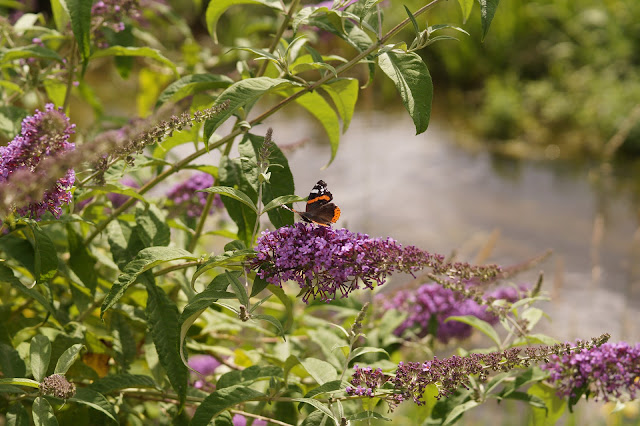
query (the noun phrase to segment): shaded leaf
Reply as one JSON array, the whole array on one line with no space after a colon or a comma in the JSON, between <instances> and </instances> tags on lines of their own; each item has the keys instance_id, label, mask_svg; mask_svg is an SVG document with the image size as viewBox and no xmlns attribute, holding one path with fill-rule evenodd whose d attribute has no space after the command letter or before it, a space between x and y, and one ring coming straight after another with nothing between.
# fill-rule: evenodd
<instances>
[{"instance_id":1,"label":"shaded leaf","mask_svg":"<svg viewBox=\"0 0 640 426\"><path fill-rule=\"evenodd\" d=\"M216 32L217 23L220 17L230 6L243 4L248 5L264 5L278 11L282 11L282 3L277 0L218 0L209 2L205 15L206 24L210 35L216 44L218 42Z\"/></svg>"},{"instance_id":2,"label":"shaded leaf","mask_svg":"<svg viewBox=\"0 0 640 426\"><path fill-rule=\"evenodd\" d=\"M224 75L208 74L192 74L183 77L169 85L159 96L156 104L156 108L167 102L175 102L186 97L212 89L226 88L233 84L233 80Z\"/></svg>"},{"instance_id":3,"label":"shaded leaf","mask_svg":"<svg viewBox=\"0 0 640 426\"><path fill-rule=\"evenodd\" d=\"M91 53L90 36L92 0L65 0L65 1L71 22L71 25L82 59L86 63Z\"/></svg>"},{"instance_id":4,"label":"shaded leaf","mask_svg":"<svg viewBox=\"0 0 640 426\"><path fill-rule=\"evenodd\" d=\"M20 354L11 346L4 343L0 343L0 371L2 371L3 377L7 378L24 377L26 373L26 368L25 363L20 356Z\"/></svg>"},{"instance_id":5,"label":"shaded leaf","mask_svg":"<svg viewBox=\"0 0 640 426\"><path fill-rule=\"evenodd\" d=\"M250 388L242 386L233 386L218 390L210 394L198 407L195 412L191 422L191 426L207 426L212 418L216 417L220 413L225 410L243 402L257 399L265 396L264 394Z\"/></svg>"},{"instance_id":6,"label":"shaded leaf","mask_svg":"<svg viewBox=\"0 0 640 426\"><path fill-rule=\"evenodd\" d=\"M156 387L154 380L149 376L129 374L130 373L121 373L116 375L108 375L90 384L88 388L102 394L106 394L118 390L132 387L141 388L151 388Z\"/></svg>"},{"instance_id":7,"label":"shaded leaf","mask_svg":"<svg viewBox=\"0 0 640 426\"><path fill-rule=\"evenodd\" d=\"M113 406L101 393L99 393L92 389L79 387L77 388L75 396L68 400L71 401L88 406L106 415L119 425L119 422Z\"/></svg>"},{"instance_id":8,"label":"shaded leaf","mask_svg":"<svg viewBox=\"0 0 640 426\"><path fill-rule=\"evenodd\" d=\"M94 59L102 57L114 56L135 57L147 57L155 60L171 68L177 77L179 74L176 67L173 62L161 54L158 50L148 47L136 47L112 46L105 49L95 51L91 56L90 59Z\"/></svg>"},{"instance_id":9,"label":"shaded leaf","mask_svg":"<svg viewBox=\"0 0 640 426\"><path fill-rule=\"evenodd\" d=\"M39 226L35 225L30 225L34 240L35 266L36 280L38 284L45 282L54 277L57 272L58 266L58 260L55 246L53 242L46 233L41 230Z\"/></svg>"},{"instance_id":10,"label":"shaded leaf","mask_svg":"<svg viewBox=\"0 0 640 426\"><path fill-rule=\"evenodd\" d=\"M181 405L185 402L189 374L187 368L181 360L180 345L181 347L178 309L165 293L153 283L147 283L148 300L146 309L150 330L158 355L160 363L165 370L173 388L178 395Z\"/></svg>"},{"instance_id":11,"label":"shaded leaf","mask_svg":"<svg viewBox=\"0 0 640 426\"><path fill-rule=\"evenodd\" d=\"M58 422L55 416L52 408L49 402L43 397L38 396L34 401L32 408L33 421L36 426L57 426Z\"/></svg>"},{"instance_id":12,"label":"shaded leaf","mask_svg":"<svg viewBox=\"0 0 640 426\"><path fill-rule=\"evenodd\" d=\"M481 12L481 19L483 35L481 36L483 41L488 32L499 3L499 0L478 0L480 4Z\"/></svg>"},{"instance_id":13,"label":"shaded leaf","mask_svg":"<svg viewBox=\"0 0 640 426\"><path fill-rule=\"evenodd\" d=\"M473 315L468 315L464 316L452 316L447 318L444 322L455 321L462 322L469 325L478 330L489 337L496 345L496 346L500 346L500 339L497 333L491 324Z\"/></svg>"}]
</instances>

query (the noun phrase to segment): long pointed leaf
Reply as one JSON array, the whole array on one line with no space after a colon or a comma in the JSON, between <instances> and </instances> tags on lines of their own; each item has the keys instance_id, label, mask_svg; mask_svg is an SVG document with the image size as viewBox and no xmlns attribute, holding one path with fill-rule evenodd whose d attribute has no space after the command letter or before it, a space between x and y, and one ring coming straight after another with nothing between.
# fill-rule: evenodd
<instances>
[{"instance_id":1,"label":"long pointed leaf","mask_svg":"<svg viewBox=\"0 0 640 426\"><path fill-rule=\"evenodd\" d=\"M101 319L105 312L115 304L124 294L129 286L134 283L140 274L164 262L181 259L186 259L195 260L196 258L189 252L182 249L171 247L150 247L140 251L134 260L128 263L119 277L117 281L112 287L109 293L103 302L101 309Z\"/></svg>"}]
</instances>

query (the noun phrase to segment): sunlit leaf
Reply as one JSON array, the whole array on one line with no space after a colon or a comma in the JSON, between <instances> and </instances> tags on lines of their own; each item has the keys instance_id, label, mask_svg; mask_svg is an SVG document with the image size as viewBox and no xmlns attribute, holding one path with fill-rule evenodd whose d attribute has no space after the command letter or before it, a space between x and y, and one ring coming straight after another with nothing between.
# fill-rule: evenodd
<instances>
[{"instance_id":1,"label":"sunlit leaf","mask_svg":"<svg viewBox=\"0 0 640 426\"><path fill-rule=\"evenodd\" d=\"M36 426L57 426L58 422L55 416L52 408L49 402L43 397L39 396L34 400L32 408L33 422Z\"/></svg>"},{"instance_id":2,"label":"sunlit leaf","mask_svg":"<svg viewBox=\"0 0 640 426\"><path fill-rule=\"evenodd\" d=\"M444 322L455 321L462 322L469 325L478 330L489 337L496 345L496 346L500 346L500 338L495 330L492 325L485 321L473 315L467 315L465 316L452 316L447 318Z\"/></svg>"},{"instance_id":3,"label":"sunlit leaf","mask_svg":"<svg viewBox=\"0 0 640 426\"><path fill-rule=\"evenodd\" d=\"M427 128L429 124L433 92L432 80L427 67L423 60L418 54L411 52L405 52L398 50L391 50L379 56L379 65L382 70L394 83L402 99L404 105L409 114L412 118L416 129L416 134L423 133Z\"/></svg>"},{"instance_id":4,"label":"sunlit leaf","mask_svg":"<svg viewBox=\"0 0 640 426\"><path fill-rule=\"evenodd\" d=\"M197 259L189 252L180 248L170 247L150 247L142 250L138 253L134 260L128 263L121 274L111 288L104 300L101 309L101 317L103 317L105 312L115 304L124 294L129 286L134 283L140 274L162 263L169 261L182 259L193 260Z\"/></svg>"},{"instance_id":5,"label":"sunlit leaf","mask_svg":"<svg viewBox=\"0 0 640 426\"><path fill-rule=\"evenodd\" d=\"M44 379L50 362L51 352L51 344L48 338L44 335L38 334L31 339L30 346L30 351L31 371L36 381L40 382Z\"/></svg>"},{"instance_id":6,"label":"sunlit leaf","mask_svg":"<svg viewBox=\"0 0 640 426\"><path fill-rule=\"evenodd\" d=\"M71 346L59 357L55 367L54 374L60 374L64 375L77 359L81 350L84 348L84 345L80 343Z\"/></svg>"}]
</instances>

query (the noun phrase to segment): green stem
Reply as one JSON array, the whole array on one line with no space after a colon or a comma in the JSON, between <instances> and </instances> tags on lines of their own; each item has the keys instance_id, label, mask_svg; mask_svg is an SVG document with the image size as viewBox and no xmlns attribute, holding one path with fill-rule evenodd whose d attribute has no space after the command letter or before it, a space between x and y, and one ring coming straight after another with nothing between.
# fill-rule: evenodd
<instances>
[{"instance_id":1,"label":"green stem","mask_svg":"<svg viewBox=\"0 0 640 426\"><path fill-rule=\"evenodd\" d=\"M297 8L301 0L293 0L293 1L285 17L276 34L272 43L269 48L269 53L273 53L277 47L292 17L293 13ZM268 61L262 61L262 62L256 76L259 77L263 75L268 65Z\"/></svg>"}]
</instances>

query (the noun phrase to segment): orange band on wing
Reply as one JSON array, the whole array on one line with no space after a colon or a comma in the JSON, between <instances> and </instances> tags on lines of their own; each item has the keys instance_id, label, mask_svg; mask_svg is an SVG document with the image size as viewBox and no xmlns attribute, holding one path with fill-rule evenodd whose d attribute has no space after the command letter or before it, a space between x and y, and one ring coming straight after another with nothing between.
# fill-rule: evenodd
<instances>
[{"instance_id":1,"label":"orange band on wing","mask_svg":"<svg viewBox=\"0 0 640 426\"><path fill-rule=\"evenodd\" d=\"M336 223L339 218L341 214L341 209L336 206L334 211L334 215L332 219L331 218L331 223Z\"/></svg>"},{"instance_id":2,"label":"orange band on wing","mask_svg":"<svg viewBox=\"0 0 640 426\"><path fill-rule=\"evenodd\" d=\"M307 204L309 204L322 200L331 201L331 197L330 197L326 195L323 195L312 199L307 200Z\"/></svg>"}]
</instances>

